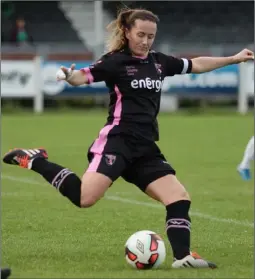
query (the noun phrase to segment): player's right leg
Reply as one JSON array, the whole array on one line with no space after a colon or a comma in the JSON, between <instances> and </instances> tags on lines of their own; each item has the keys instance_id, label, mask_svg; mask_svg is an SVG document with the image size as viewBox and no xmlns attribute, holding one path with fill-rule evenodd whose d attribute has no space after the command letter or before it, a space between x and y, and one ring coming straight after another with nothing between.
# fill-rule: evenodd
<instances>
[{"instance_id":1,"label":"player's right leg","mask_svg":"<svg viewBox=\"0 0 255 279\"><path fill-rule=\"evenodd\" d=\"M250 168L250 164L253 159L254 161L254 135L249 141L245 149L242 160L238 166L237 169L243 180L249 180L251 179Z\"/></svg>"},{"instance_id":2,"label":"player's right leg","mask_svg":"<svg viewBox=\"0 0 255 279\"><path fill-rule=\"evenodd\" d=\"M8 164L17 165L24 168L32 170L40 174L63 195L67 197L70 201L78 207L89 207L96 203L101 198L112 183L120 174L125 166L124 160L120 157L118 164L114 165L107 164L107 160L105 160L104 155L94 156L87 171L85 173L81 179L69 169L48 161L48 155L45 149L40 148L36 149L13 149L4 156L3 161Z\"/></svg>"}]
</instances>

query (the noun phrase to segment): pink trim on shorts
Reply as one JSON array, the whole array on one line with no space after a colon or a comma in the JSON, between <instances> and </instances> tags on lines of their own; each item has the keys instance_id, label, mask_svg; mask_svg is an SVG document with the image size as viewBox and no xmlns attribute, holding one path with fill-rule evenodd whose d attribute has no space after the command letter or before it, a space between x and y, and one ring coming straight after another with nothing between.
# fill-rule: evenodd
<instances>
[{"instance_id":1,"label":"pink trim on shorts","mask_svg":"<svg viewBox=\"0 0 255 279\"><path fill-rule=\"evenodd\" d=\"M93 83L94 79L94 78L91 72L89 67L85 67L87 68L83 68L79 70L81 71L86 74L86 75L88 79L87 85L88 84L89 84Z\"/></svg>"},{"instance_id":2,"label":"pink trim on shorts","mask_svg":"<svg viewBox=\"0 0 255 279\"><path fill-rule=\"evenodd\" d=\"M115 106L113 123L111 125L107 125L100 131L99 136L95 141L90 150L90 152L94 153L94 158L98 158L95 161L94 163L94 159L92 161L89 166L88 171L96 171L100 163L104 149L108 139L108 135L112 129L120 123L122 110L122 95L117 86L115 85L114 89L117 96L117 100ZM96 155L101 155L99 156Z\"/></svg>"},{"instance_id":3,"label":"pink trim on shorts","mask_svg":"<svg viewBox=\"0 0 255 279\"><path fill-rule=\"evenodd\" d=\"M102 155L100 154L95 154L94 157L91 162L87 170L87 172L96 172L101 161L102 157Z\"/></svg>"}]
</instances>

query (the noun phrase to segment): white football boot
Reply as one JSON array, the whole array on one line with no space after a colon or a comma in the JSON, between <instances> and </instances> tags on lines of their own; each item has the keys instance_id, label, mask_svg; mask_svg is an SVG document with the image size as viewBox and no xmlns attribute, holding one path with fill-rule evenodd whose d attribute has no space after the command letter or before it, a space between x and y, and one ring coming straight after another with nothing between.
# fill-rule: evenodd
<instances>
[{"instance_id":1,"label":"white football boot","mask_svg":"<svg viewBox=\"0 0 255 279\"><path fill-rule=\"evenodd\" d=\"M209 268L213 269L218 267L213 263L209 262L208 261L203 259L195 252L190 252L190 255L189 255L184 258L180 260L177 260L175 259L172 265L172 268Z\"/></svg>"}]
</instances>

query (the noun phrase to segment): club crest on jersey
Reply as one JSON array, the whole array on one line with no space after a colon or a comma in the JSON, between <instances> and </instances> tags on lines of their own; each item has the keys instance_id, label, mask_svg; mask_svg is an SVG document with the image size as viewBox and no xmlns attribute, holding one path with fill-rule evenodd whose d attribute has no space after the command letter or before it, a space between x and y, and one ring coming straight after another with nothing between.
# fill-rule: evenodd
<instances>
[{"instance_id":1,"label":"club crest on jersey","mask_svg":"<svg viewBox=\"0 0 255 279\"><path fill-rule=\"evenodd\" d=\"M105 156L105 160L107 165L112 166L115 162L116 160L116 156L114 155L106 154Z\"/></svg>"},{"instance_id":2,"label":"club crest on jersey","mask_svg":"<svg viewBox=\"0 0 255 279\"><path fill-rule=\"evenodd\" d=\"M161 64L159 64L155 63L155 66L158 72L161 73L162 73L161 66Z\"/></svg>"}]
</instances>

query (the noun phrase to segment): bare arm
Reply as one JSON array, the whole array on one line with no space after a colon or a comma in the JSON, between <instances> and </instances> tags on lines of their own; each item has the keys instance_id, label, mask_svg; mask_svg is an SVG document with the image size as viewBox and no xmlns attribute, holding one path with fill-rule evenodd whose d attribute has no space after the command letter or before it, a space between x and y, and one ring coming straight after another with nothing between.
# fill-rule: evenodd
<instances>
[{"instance_id":1,"label":"bare arm","mask_svg":"<svg viewBox=\"0 0 255 279\"><path fill-rule=\"evenodd\" d=\"M193 59L192 60L192 73L202 73L211 71L215 69L223 67L228 65L235 64L234 59L233 57L198 57Z\"/></svg>"},{"instance_id":2,"label":"bare arm","mask_svg":"<svg viewBox=\"0 0 255 279\"><path fill-rule=\"evenodd\" d=\"M254 53L249 50L245 49L233 56L227 57L199 57L191 59L192 61L192 68L191 72L194 73L203 73L207 72L233 64L237 64L243 62L254 59Z\"/></svg>"}]
</instances>

